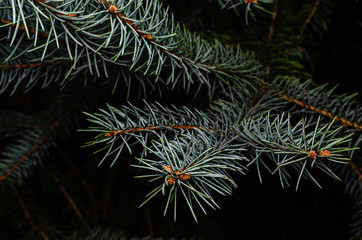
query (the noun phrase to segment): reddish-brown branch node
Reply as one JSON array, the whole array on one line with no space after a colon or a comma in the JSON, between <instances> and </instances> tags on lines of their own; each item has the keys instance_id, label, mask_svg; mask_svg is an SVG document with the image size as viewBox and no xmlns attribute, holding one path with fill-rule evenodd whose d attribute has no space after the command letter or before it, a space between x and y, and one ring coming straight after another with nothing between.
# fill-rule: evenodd
<instances>
[{"instance_id":1,"label":"reddish-brown branch node","mask_svg":"<svg viewBox=\"0 0 362 240\"><path fill-rule=\"evenodd\" d=\"M257 0L244 0L245 5L246 4L251 3L253 3L257 4L258 3Z\"/></svg>"},{"instance_id":2,"label":"reddish-brown branch node","mask_svg":"<svg viewBox=\"0 0 362 240\"><path fill-rule=\"evenodd\" d=\"M326 150L322 150L318 152L318 155L323 156L330 156L330 154L331 156L330 151Z\"/></svg>"},{"instance_id":3,"label":"reddish-brown branch node","mask_svg":"<svg viewBox=\"0 0 362 240\"><path fill-rule=\"evenodd\" d=\"M170 177L170 175L167 179L168 186L169 185L174 185L176 182L176 178Z\"/></svg>"},{"instance_id":4,"label":"reddish-brown branch node","mask_svg":"<svg viewBox=\"0 0 362 240\"><path fill-rule=\"evenodd\" d=\"M180 171L181 170L175 170L177 171L172 170L171 166L165 165L163 165L164 170L169 173L169 177L168 175L167 180L168 185L173 185L175 184L177 179L180 179L182 181L186 181L192 178L191 177L188 173L183 173L184 169Z\"/></svg>"},{"instance_id":5,"label":"reddish-brown branch node","mask_svg":"<svg viewBox=\"0 0 362 240\"><path fill-rule=\"evenodd\" d=\"M150 41L154 41L155 40L151 36L140 31L141 29L136 26L135 24L128 20L124 18L125 16L120 13L117 13L118 8L111 2L107 2L110 4L107 4L105 0L102 0L102 2L105 8L110 12L116 14L116 15L123 23L127 24L135 30L138 34L140 36ZM101 0L98 0L99 3L101 3Z\"/></svg>"},{"instance_id":6,"label":"reddish-brown branch node","mask_svg":"<svg viewBox=\"0 0 362 240\"><path fill-rule=\"evenodd\" d=\"M118 9L115 5L110 5L109 8L108 8L111 13L116 13Z\"/></svg>"},{"instance_id":7,"label":"reddish-brown branch node","mask_svg":"<svg viewBox=\"0 0 362 240\"><path fill-rule=\"evenodd\" d=\"M128 25L135 30L140 37L142 37L148 41L155 42L155 38L148 34L143 33L141 28L137 27L132 21L128 20L124 17L127 17L119 12L115 12L116 16L124 23ZM200 63L200 64L221 72L229 73L231 74L235 72L231 69L222 69L217 66L214 66L203 63ZM105 8L111 12L112 12L109 7L114 6L110 1L108 6L105 0L98 0L99 3L102 3ZM181 56L169 50L165 50L164 48L160 48L160 47L156 45L156 47L160 49L161 51L165 51L180 58L181 58L183 62L185 59ZM251 2L256 3L258 2L255 0L251 0ZM236 74L238 74L239 73L234 73Z\"/></svg>"},{"instance_id":8,"label":"reddish-brown branch node","mask_svg":"<svg viewBox=\"0 0 362 240\"><path fill-rule=\"evenodd\" d=\"M317 151L313 150L309 150L307 151L308 153L307 155L310 159L311 157L314 161L318 156L328 156L332 155L330 153L330 151L326 150Z\"/></svg>"},{"instance_id":9,"label":"reddish-brown branch node","mask_svg":"<svg viewBox=\"0 0 362 240\"><path fill-rule=\"evenodd\" d=\"M310 158L314 159L315 160L317 156L317 154L315 150L308 150L308 155L306 155Z\"/></svg>"}]
</instances>

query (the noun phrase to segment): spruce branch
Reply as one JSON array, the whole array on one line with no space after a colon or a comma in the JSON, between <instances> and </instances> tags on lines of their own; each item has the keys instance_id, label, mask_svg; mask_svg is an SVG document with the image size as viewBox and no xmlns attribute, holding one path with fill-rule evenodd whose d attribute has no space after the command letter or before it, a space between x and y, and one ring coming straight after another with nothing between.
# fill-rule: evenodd
<instances>
[{"instance_id":1,"label":"spruce branch","mask_svg":"<svg viewBox=\"0 0 362 240\"><path fill-rule=\"evenodd\" d=\"M335 172L342 178L345 185L345 189L346 193L358 203L359 199L361 198L362 190L361 171L360 167L355 166L361 161L358 159L351 159L353 160L349 161L349 165L340 165L333 167L335 168Z\"/></svg>"},{"instance_id":2,"label":"spruce branch","mask_svg":"<svg viewBox=\"0 0 362 240\"><path fill-rule=\"evenodd\" d=\"M138 72L131 71L124 67L106 63L103 59L96 59L94 62L86 53L86 51L82 51L75 54L72 59L62 55L63 54L67 55L67 50L62 51L58 50L53 51L45 56L41 62L41 55L38 55L38 52L26 52L32 47L31 43L24 41L15 49L9 48L9 41L4 39L4 44L0 46L0 55L6 58L11 55L14 56L4 64L0 64L0 73L2 77L0 81L0 94L12 88L10 93L14 94L17 89L21 86L28 90L36 87L47 88L52 84L56 83L63 88L73 80L82 77L86 86L91 81L90 78L95 70L94 80L98 79L102 76L107 77L105 84L113 83L113 92L118 85L120 81L124 81L129 90L128 95L130 94L131 86L138 86L145 97L149 85L153 91L157 85L148 77ZM103 66L104 73L101 74L100 69L97 65ZM76 49L76 45L71 47ZM135 80L139 81L135 84Z\"/></svg>"},{"instance_id":3,"label":"spruce branch","mask_svg":"<svg viewBox=\"0 0 362 240\"><path fill-rule=\"evenodd\" d=\"M152 142L152 146L148 149L150 156L147 158L138 158L139 164L133 166L153 172L152 174L137 176L139 178L151 178L149 182L164 178L163 182L146 196L148 198L139 206L141 207L160 192L164 195L168 195L164 215L166 214L171 202L174 202L174 220L176 220L177 193L182 194L195 220L197 220L192 201L195 201L202 211L207 214L202 203L205 203L215 210L215 207L219 208L212 196L210 191L214 191L222 195L231 194L232 188L237 185L226 171L237 171L243 173L243 168L239 161L246 161L239 153L244 150L241 146L230 145L232 140L224 137L218 138L213 133L199 132L198 134L190 133L185 133L174 138L168 139L164 135L158 140Z\"/></svg>"},{"instance_id":4,"label":"spruce branch","mask_svg":"<svg viewBox=\"0 0 362 240\"><path fill-rule=\"evenodd\" d=\"M296 191L302 178L309 179L321 187L312 174L311 168L316 168L336 179L341 180L330 168L327 163L347 164L350 159L340 153L354 150L344 145L350 141L350 135L337 136L342 128L332 128L333 121L327 124L322 124L319 119L309 127L303 119L293 126L290 116L280 115L261 115L257 118L247 117L253 108L257 109L255 105L248 108L244 105L238 112L233 108L232 104L243 104L244 95L230 95L233 102L217 101L215 107L210 107L215 113L197 111L191 112L188 108L170 110L159 104L151 106L146 103L146 108L142 110L131 105L125 106L120 110L110 106L105 110L100 109L101 113L87 114L91 118L87 120L98 126L84 130L99 133L93 141L88 142L85 146L89 146L97 144L106 144L99 150L107 150L100 164L109 156L115 155L111 167L126 147L132 154L131 147L134 143L140 143L143 147L141 158L137 158L140 163L137 167L145 169L154 173L138 176L148 178L152 181L164 179L163 183L152 190L146 197L144 204L161 192L165 195L165 186L171 186L166 205L165 213L170 203L174 201L174 212L176 212L176 203L177 193L184 196L193 216L196 220L191 198L195 198L201 209L204 208L197 198L198 197L212 207L214 202L206 199L212 199L207 190L199 187L200 181L195 176L206 175L215 178L230 179L223 169L233 166L234 170L242 171L247 168L238 161L249 162L248 167L253 164L257 165L258 173L260 177L260 164L273 167L267 167L272 174L278 173L282 186L289 185L288 179L292 176L287 172L291 169L296 170L298 177L296 185ZM233 154L222 151L223 159L234 156L223 165L218 158L218 163L210 164L204 156L208 151L220 150L215 144L221 141L216 139L224 139L232 150ZM232 193L228 186L228 191L224 192L225 181L214 183L206 186L221 194ZM210 171L194 174L193 167L202 169L210 167ZM250 160L243 152L248 149L256 155ZM183 134L169 134L178 130L182 130ZM194 182L195 186L188 186L188 182ZM269 161L264 160L265 156L269 157ZM188 156L193 156L187 163ZM229 114L234 111L235 117ZM187 194L184 187L190 190ZM194 150L202 147L202 150Z\"/></svg>"},{"instance_id":5,"label":"spruce branch","mask_svg":"<svg viewBox=\"0 0 362 240\"><path fill-rule=\"evenodd\" d=\"M23 139L19 138L12 147L9 148L9 150L3 153L3 159L0 166L1 168L0 184L7 180L11 176L8 182L20 181L24 175L26 176L30 166L38 164L44 156L43 155L48 152L45 150L51 146L46 142L63 120L67 118L81 101L86 94L90 90L88 86L81 94L47 129L30 129L25 132ZM28 164L22 168L20 167L29 159L31 159ZM44 148L46 149L39 149Z\"/></svg>"},{"instance_id":6,"label":"spruce branch","mask_svg":"<svg viewBox=\"0 0 362 240\"><path fill-rule=\"evenodd\" d=\"M283 98L288 101L292 103L294 103L306 109L311 110L328 117L332 119L336 119L336 121L340 121L342 125L347 125L353 127L357 130L360 131L362 130L362 126L357 123L353 123L343 118L341 118L337 116L335 116L331 113L326 111L327 110L322 110L318 108L311 105L306 104L303 102L288 96L284 94L285 95L279 95Z\"/></svg>"},{"instance_id":7,"label":"spruce branch","mask_svg":"<svg viewBox=\"0 0 362 240\"><path fill-rule=\"evenodd\" d=\"M355 240L357 240L361 238L362 232L362 188L360 187L359 195L356 201L356 205L354 208L355 211L353 216L352 218L352 222L349 226L351 230L350 235L350 239Z\"/></svg>"},{"instance_id":8,"label":"spruce branch","mask_svg":"<svg viewBox=\"0 0 362 240\"><path fill-rule=\"evenodd\" d=\"M313 88L311 86L311 82L307 81L303 83L296 81L288 81L285 79L276 83L281 91L277 94L285 100L301 107L309 112L316 113L320 115L325 116L331 119L334 119L342 125L351 127L358 131L362 131L361 121L362 123L362 106L355 100L356 94L348 95L347 94L341 95L336 95L332 93L336 88L328 89L327 90L326 85ZM314 104L318 102L318 105Z\"/></svg>"},{"instance_id":9,"label":"spruce branch","mask_svg":"<svg viewBox=\"0 0 362 240\"><path fill-rule=\"evenodd\" d=\"M361 186L362 182L362 168L357 168L355 164L351 161L348 163L350 164L352 169L356 174L358 177L358 181Z\"/></svg>"},{"instance_id":10,"label":"spruce branch","mask_svg":"<svg viewBox=\"0 0 362 240\"><path fill-rule=\"evenodd\" d=\"M85 113L91 126L83 131L94 132L96 136L84 145L96 148L96 152L104 151L99 164L111 157L111 166L123 158L126 150L135 158L131 165L139 169L139 178L147 179L152 187L141 206L163 194L165 203L164 214L172 210L175 221L179 202L184 200L195 220L199 208L206 214L208 206L214 209L219 208L215 198L215 192L223 196L231 193L237 186L234 176L255 166L261 182L263 168L279 178L282 187L295 185L296 191L305 178L321 186L318 179L321 172L337 180L345 179L347 191L357 198L356 218L353 227L356 240L361 236L361 184L362 174L358 148L362 140L362 108L353 95L338 95L325 86L316 87L310 82L296 79L310 76L304 67L304 55L309 49L304 36L310 31L320 34L325 29L329 13L329 2L317 0L294 3L278 0L217 0L221 7L233 9L239 14L245 14L246 24L249 16L260 21L251 28L242 29L242 34L229 34L229 29L235 33L240 30L225 24L226 37L219 41L212 39L222 35L215 33L200 35L182 27L168 10L158 0L0 0L0 93L37 87L45 88L56 82L62 87L82 76L86 85L91 79L112 82L115 90L119 81L126 81L127 99L136 80L146 99L150 94L144 85L149 84L153 90L162 91L160 86L198 92L197 87L207 86L209 99L213 101L205 111L183 107L164 107L163 103L147 104L142 109L129 103L118 109L109 105L95 113ZM78 117L70 116L75 107L65 100L63 111L48 111L49 124L43 124L47 116L36 117L13 114L0 117L4 127L0 129L0 142L10 140L0 161L0 183L20 182L46 155L53 144L52 138L59 130L61 137L71 127L64 123ZM75 213L72 217L81 222L87 232L83 238L117 238L113 229L91 229L81 203L75 200L60 182L59 174L49 173ZM105 191L99 191L104 202L103 219L111 220L111 199L117 196L112 189L117 179L110 176ZM21 204L30 226L45 239L52 236L44 237L35 217ZM236 38L247 39L241 46L231 47L223 42ZM201 20L206 14L199 10L190 22L199 14ZM77 171L76 166L69 159L71 170ZM68 238L79 239L79 231ZM151 236L153 230L148 217ZM88 195L91 200L92 192L87 190ZM82 179L82 186L88 187ZM214 93L219 99L213 100ZM9 122L12 117L19 119ZM50 106L58 107L58 103Z\"/></svg>"},{"instance_id":11,"label":"spruce branch","mask_svg":"<svg viewBox=\"0 0 362 240\"><path fill-rule=\"evenodd\" d=\"M197 18L204 10L204 7L199 8L198 10L191 19L187 22L186 27L189 27Z\"/></svg>"},{"instance_id":12,"label":"spruce branch","mask_svg":"<svg viewBox=\"0 0 362 240\"><path fill-rule=\"evenodd\" d=\"M75 65L71 60L62 58L62 56L53 51L42 60L41 59L42 57L36 53L26 53L31 47L28 42L22 42L13 49L9 48L9 40L4 40L0 47L1 58L7 58L5 59L0 59L5 63L0 65L0 73L2 77L0 81L0 93L4 92L11 87L13 88L10 94L12 94L22 85L28 90L40 83L42 88L46 88L51 84L55 82L62 86L63 86L69 81L73 80L81 70L84 70L84 66L86 58L82 57L77 58L77 64ZM71 71L76 65L78 69L75 71ZM7 59L11 56L11 59ZM70 77L66 79L68 75Z\"/></svg>"},{"instance_id":13,"label":"spruce branch","mask_svg":"<svg viewBox=\"0 0 362 240\"><path fill-rule=\"evenodd\" d=\"M313 16L317 10L318 6L319 6L320 0L316 0L316 1L311 11L303 25L300 30L297 36L296 37L298 40L301 37L306 28L310 22Z\"/></svg>"},{"instance_id":14,"label":"spruce branch","mask_svg":"<svg viewBox=\"0 0 362 240\"><path fill-rule=\"evenodd\" d=\"M163 82L175 85L180 78L183 83L184 88L189 88L196 78L198 82L210 85L210 74L220 80L225 81L226 76L248 83L245 79L249 77L254 78L259 76L262 72L259 65L252 55L243 52L237 48L226 48L220 42L208 43L197 36L181 30L180 26L174 22L173 18L170 18L167 10L163 10L157 1L150 1L143 5L141 0L127 3L122 6L118 3L98 2L99 6L90 4L80 11L79 6L73 2L68 4L54 6L40 1L35 1L47 10L45 15L54 19L42 19L43 24L49 27L48 37L45 43L29 51L42 51L42 60L47 52L48 45L56 43L57 48L65 43L68 53L62 57L72 59L77 50L86 54L91 73L93 64L90 59L94 58L94 67L98 74L97 63L99 58L108 63L121 65L146 74L156 75L157 79L162 79L160 72L165 66L172 72ZM15 41L19 23L18 21L11 41ZM76 44L75 53L71 49L70 44ZM72 20L63 18L73 13ZM31 28L34 23L30 20L27 24ZM43 16L36 16L37 24ZM95 25L100 25L98 29L90 28ZM180 35L175 35L175 32L180 32ZM75 58L74 63L79 60ZM63 8L68 10L58 10ZM112 12L108 9L112 7ZM111 27L111 31L107 30Z\"/></svg>"},{"instance_id":15,"label":"spruce branch","mask_svg":"<svg viewBox=\"0 0 362 240\"><path fill-rule=\"evenodd\" d=\"M174 107L170 109L164 107L160 104L150 105L146 104L145 109L143 110L131 105L118 109L108 105L108 109L105 110L101 109L101 113L90 114L85 112L90 118L87 120L99 126L92 127L82 131L89 131L99 133L93 140L84 145L89 146L102 143L106 143L107 152L101 161L100 165L109 155L116 154L112 166L116 161L118 157L125 147L132 153L131 144L134 141L141 143L143 145L147 145L149 138L156 137L166 131L176 131L180 130L181 132L195 130L214 131L207 119L202 112L198 112L194 113L187 108L178 109ZM114 144L117 142L122 142L119 144Z\"/></svg>"},{"instance_id":16,"label":"spruce branch","mask_svg":"<svg viewBox=\"0 0 362 240\"><path fill-rule=\"evenodd\" d=\"M32 156L31 164L36 166L42 158L42 152L45 152L48 147L43 144L46 139L51 135L51 132L47 132L46 134L42 135L37 131L27 131L25 133L27 137L21 140L23 142L15 142L15 144L11 146L9 152L2 152L3 158L8 158L7 160L3 160L0 165L2 172L0 178L0 184L2 183L10 176L15 179L10 179L10 181L15 181L16 178L22 179L21 177L29 175L25 172L27 172L28 164L25 168L20 168L27 159ZM30 149L25 148L23 147L29 144L33 144ZM38 152L36 152L41 146L46 148ZM39 139L35 142L34 139ZM18 156L20 152L21 156Z\"/></svg>"},{"instance_id":17,"label":"spruce branch","mask_svg":"<svg viewBox=\"0 0 362 240\"><path fill-rule=\"evenodd\" d=\"M290 116L286 117L283 114L272 119L269 115L255 119L251 118L244 120L238 128L237 127L240 138L248 142L255 152L255 158L249 165L255 162L257 165L258 174L260 175L259 161L262 161L262 154L266 154L273 162L275 170L270 170L271 174L278 173L281 179L286 179L287 169L289 166L297 171L299 175L295 190L297 190L302 177L311 180L320 186L308 169L308 166L318 168L332 177L339 180L339 177L329 168L325 162L332 162L342 164L346 164L351 160L343 155L342 152L354 150L340 145L350 141L350 135L346 135L341 137L336 137L336 133L341 129L331 129L333 122L325 125L321 125L318 120L314 126L307 126L305 120L302 120L293 126L290 120ZM268 165L266 162L262 165ZM314 130L310 129L314 127Z\"/></svg>"}]
</instances>

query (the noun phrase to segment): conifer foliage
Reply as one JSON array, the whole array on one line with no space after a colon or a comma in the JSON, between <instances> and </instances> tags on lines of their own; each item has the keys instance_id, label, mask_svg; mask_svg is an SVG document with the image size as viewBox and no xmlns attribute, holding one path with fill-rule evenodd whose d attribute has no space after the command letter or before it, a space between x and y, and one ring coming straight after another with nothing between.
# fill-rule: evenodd
<instances>
[{"instance_id":1,"label":"conifer foliage","mask_svg":"<svg viewBox=\"0 0 362 240\"><path fill-rule=\"evenodd\" d=\"M145 209L150 237L170 234L171 230L155 233L152 226L164 221L172 225L191 216L197 222L201 215L227 207L218 203L222 196L231 195L246 175L255 173L255 181L266 182L272 176L284 188L300 189L303 184L309 187L323 187L319 180L328 176L329 184L336 184L335 180L344 182L347 193L355 203L354 216L350 216L350 239L362 238L362 163L360 149L362 138L362 108L355 95L337 94L334 86L319 86L311 80L311 73L305 65L306 56L315 47L311 42L323 36L333 11L333 1L323 0L297 2L282 0L226 0L208 1L112 0L1 0L0 5L0 180L1 196L0 219L6 218L7 229L3 233L4 238L45 239L121 239L132 236L133 232L127 222L139 222L138 206ZM133 196L123 200L120 194ZM129 172L135 179L124 177ZM162 220L157 220L158 215L165 216ZM151 213L148 207L156 207ZM236 24L227 24L236 20Z\"/></svg>"}]
</instances>

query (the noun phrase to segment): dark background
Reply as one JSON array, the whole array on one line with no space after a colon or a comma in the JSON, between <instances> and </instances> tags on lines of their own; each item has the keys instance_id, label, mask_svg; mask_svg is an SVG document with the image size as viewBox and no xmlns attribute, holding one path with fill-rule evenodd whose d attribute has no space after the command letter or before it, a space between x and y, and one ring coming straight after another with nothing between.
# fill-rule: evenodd
<instances>
[{"instance_id":1,"label":"dark background","mask_svg":"<svg viewBox=\"0 0 362 240\"><path fill-rule=\"evenodd\" d=\"M362 6L361 1L356 1L351 0L347 1L336 1L328 30L322 39L318 43L315 56L309 64L313 74L314 80L319 83L328 83L333 86L337 84L339 85L338 91L341 93L350 93L361 92L362 88ZM362 100L361 94L359 94L359 101Z\"/></svg>"}]
</instances>

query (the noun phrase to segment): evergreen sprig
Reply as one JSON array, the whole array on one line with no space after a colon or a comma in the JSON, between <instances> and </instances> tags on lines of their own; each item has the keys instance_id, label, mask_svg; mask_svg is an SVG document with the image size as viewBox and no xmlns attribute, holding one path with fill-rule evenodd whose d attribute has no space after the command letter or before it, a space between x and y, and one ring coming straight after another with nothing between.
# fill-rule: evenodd
<instances>
[{"instance_id":1,"label":"evergreen sprig","mask_svg":"<svg viewBox=\"0 0 362 240\"><path fill-rule=\"evenodd\" d=\"M109 149L100 163L102 163L109 155L116 154L111 165L113 165L125 147L131 154L132 152L131 146L133 141L138 142L147 147L148 140L154 136L158 136L165 131L187 131L198 130L215 131L211 128L212 124L206 118L204 113L198 111L194 112L187 108L178 109L175 107L167 108L158 103L154 105L150 105L146 103L145 110L141 109L129 104L129 106L123 106L121 110L108 105L108 109L101 109L99 113L92 114L86 113L90 118L87 120L97 125L84 131L89 131L98 133L94 140L85 144L85 146L90 146L101 143L107 144L99 150Z\"/></svg>"},{"instance_id":2,"label":"evergreen sprig","mask_svg":"<svg viewBox=\"0 0 362 240\"><path fill-rule=\"evenodd\" d=\"M168 195L164 212L164 216L173 201L173 209L174 219L176 222L177 210L177 199L183 196L196 222L197 220L193 203L196 202L203 212L206 214L203 203L209 205L212 209L219 208L210 192L216 192L223 195L231 194L232 189L237 186L227 171L237 171L243 173L243 165L239 162L247 160L239 153L245 150L240 146L231 145L232 139L225 137L217 137L211 132L206 132L196 129L197 133L185 133L169 139L165 135L159 136L162 138L152 141L150 148L145 146L149 154L148 158L138 158L139 164L133 166L147 170L153 173L139 176L137 178L151 178L149 182L154 181L161 180L161 184L146 195L147 199L140 206L142 206L160 192L164 195Z\"/></svg>"},{"instance_id":3,"label":"evergreen sprig","mask_svg":"<svg viewBox=\"0 0 362 240\"><path fill-rule=\"evenodd\" d=\"M260 166L264 165L272 174L278 174L282 187L290 185L288 180L291 176L289 169L295 170L298 174L296 189L298 189L302 178L309 179L321 187L318 182L312 175L311 168L319 169L333 178L341 180L328 165L329 162L341 164L347 164L350 159L341 153L353 150L345 145L351 140L351 134L338 136L342 127L332 128L333 121L327 124L320 123L320 119L313 123L309 124L303 119L293 125L290 116L286 118L284 114L273 117L269 114L258 118L251 117L245 118L246 114L241 111L239 116L231 116L225 111L219 111L209 116L207 112L195 111L193 112L187 108L170 110L157 103L156 107L146 104L145 111L133 106L125 106L120 110L110 106L100 113L86 114L92 118L88 120L97 126L84 131L93 131L99 133L94 140L84 145L106 144L99 150L107 150L100 164L108 157L115 154L111 167L115 162L125 147L132 153L132 145L137 142L143 145L143 149L138 167L147 169L156 173L150 175L146 174L142 177L151 177L153 181L164 178L163 183L157 187L149 194L146 202L161 191L165 194L165 186L172 185L172 189L167 202L167 207L172 198L176 203L176 191L173 186L176 182L182 185L184 184L182 176L187 176L185 180L193 179L194 184L201 184L204 179L193 178L190 170L204 160L201 153L211 149L215 151L220 148L213 145L218 138L227 139L228 144L237 155L226 153L233 157L228 160L228 164L205 164L213 173L221 171L228 165L233 168L238 160L247 160L251 163L243 165L244 169L255 163L261 180L261 173ZM189 194L187 202L195 219L196 219L190 200L197 197ZM228 103L222 109L234 109ZM220 183L212 186L217 189L224 185ZM186 131L180 137L175 131ZM223 102L218 101L218 107L210 109L219 109ZM242 154L247 148L252 154ZM150 153L156 160L148 157Z\"/></svg>"},{"instance_id":4,"label":"evergreen sprig","mask_svg":"<svg viewBox=\"0 0 362 240\"><path fill-rule=\"evenodd\" d=\"M339 137L335 136L341 128L331 129L332 123L321 125L319 120L312 126L307 126L305 119L292 126L290 116L286 118L283 114L271 120L269 115L255 119L251 118L243 121L239 129L241 139L245 140L251 145L255 152L255 157L251 163L255 162L256 164L259 176L261 179L260 165L264 166L273 174L278 174L281 184L289 186L288 178L291 176L287 171L288 167L296 170L299 175L295 190L297 190L302 177L311 180L321 187L312 175L308 167L313 168L317 168L334 178L339 180L339 177L328 166L328 162L347 164L350 159L340 153L353 150L342 145L350 140L351 135ZM263 159L265 154L273 163L273 169L267 161Z\"/></svg>"},{"instance_id":5,"label":"evergreen sprig","mask_svg":"<svg viewBox=\"0 0 362 240\"><path fill-rule=\"evenodd\" d=\"M165 83L175 85L180 81L182 85L190 88L190 83L197 82L212 85L211 76L216 77L220 82L224 82L226 77L235 78L246 83L250 81L245 79L258 77L261 73L260 66L254 59L253 55L236 48L225 47L219 42L208 42L180 27L158 1L134 1L124 2L120 1L108 2L89 1L85 2L72 0L61 3L57 1L45 3L41 1L27 1L24 6L12 1L2 1L6 23L3 27L13 24L13 32L7 36L11 39L10 46L14 45L12 52L18 51L20 55L39 52L41 62L46 58L55 58L67 59L73 62L66 77L73 71L80 69L86 64L91 74L96 71L98 77L103 72L108 76L106 64L114 64L138 71L145 75L156 75L154 82L160 79ZM28 16L15 24L8 21L8 17L14 10L17 17ZM19 38L18 34L24 30L29 41L22 34ZM23 51L17 48L27 41ZM45 37L38 45L38 35ZM160 70L170 72L165 78ZM47 11L40 14L42 7ZM43 31L39 35L39 25ZM49 52L50 48L59 49ZM33 29L31 36L28 29ZM30 55L33 59L35 55Z\"/></svg>"},{"instance_id":6,"label":"evergreen sprig","mask_svg":"<svg viewBox=\"0 0 362 240\"><path fill-rule=\"evenodd\" d=\"M133 97L133 86L137 85L145 98L150 96L149 88L162 94L164 89L171 90L176 89L194 93L204 90L210 101L203 111L190 107L166 107L162 100L152 105L145 101L143 109L130 103L117 108L110 105L94 114L84 106L78 107L85 111L91 126L84 131L97 135L84 146L91 146L104 155L99 164L110 158L113 167L125 152L134 157L131 165L140 169L138 178L148 179L155 187L147 194L142 206L161 193L166 199L164 214L172 207L175 221L180 198L184 200L197 222L196 208L200 208L206 215L208 206L214 209L219 208L213 193L230 194L237 184L232 178L239 173L243 174L254 166L261 182L263 168L279 178L282 187L296 185L297 191L303 179L310 180L321 187L318 178L322 172L337 180L344 180L347 190L357 202L352 234L353 240L361 237L361 191L362 167L359 148L362 141L362 109L355 95L337 94L326 85L318 86L308 79L310 75L304 63L311 48L310 39L315 35L320 36L325 31L331 12L331 1L310 0L296 3L280 0L217 0L218 8L234 9L237 14L245 15L244 22L248 25L250 15L255 21L252 26L243 26L241 37L214 33L204 28L197 34L179 23L166 6L157 0L2 0L0 6L0 94L17 94L39 88L61 87L63 91L56 98L50 97L38 101L49 102L45 110L28 114L0 110L0 141L7 144L0 146L0 184L9 182L13 187L3 202L15 195L19 202L27 219L24 229L29 229L45 239L49 236L58 236L58 230L43 228L36 225L16 189L30 176L33 169L49 156L60 137L69 136L69 130L77 128L82 117L72 113L85 96L82 87L96 81L113 84L112 94L119 90L120 82L124 80L127 99ZM89 233L87 238L102 237L116 238L113 229L91 228L57 176L49 170L49 174ZM49 90L45 95L52 96L54 92ZM224 25L227 32L233 27ZM192 26L195 16L187 24ZM11 209L5 213L19 212ZM44 219L35 215L35 220ZM74 232L73 239L80 235ZM84 80L79 86L79 78Z\"/></svg>"},{"instance_id":7,"label":"evergreen sprig","mask_svg":"<svg viewBox=\"0 0 362 240\"><path fill-rule=\"evenodd\" d=\"M265 12L269 14L272 13L268 9L270 4L273 3L273 0L240 0L242 1L236 0L217 0L216 2L220 4L221 8L234 9L237 14L244 12L245 16L245 21L247 25L248 23L248 18L249 14L255 21L257 18L255 12L255 10Z\"/></svg>"}]
</instances>

